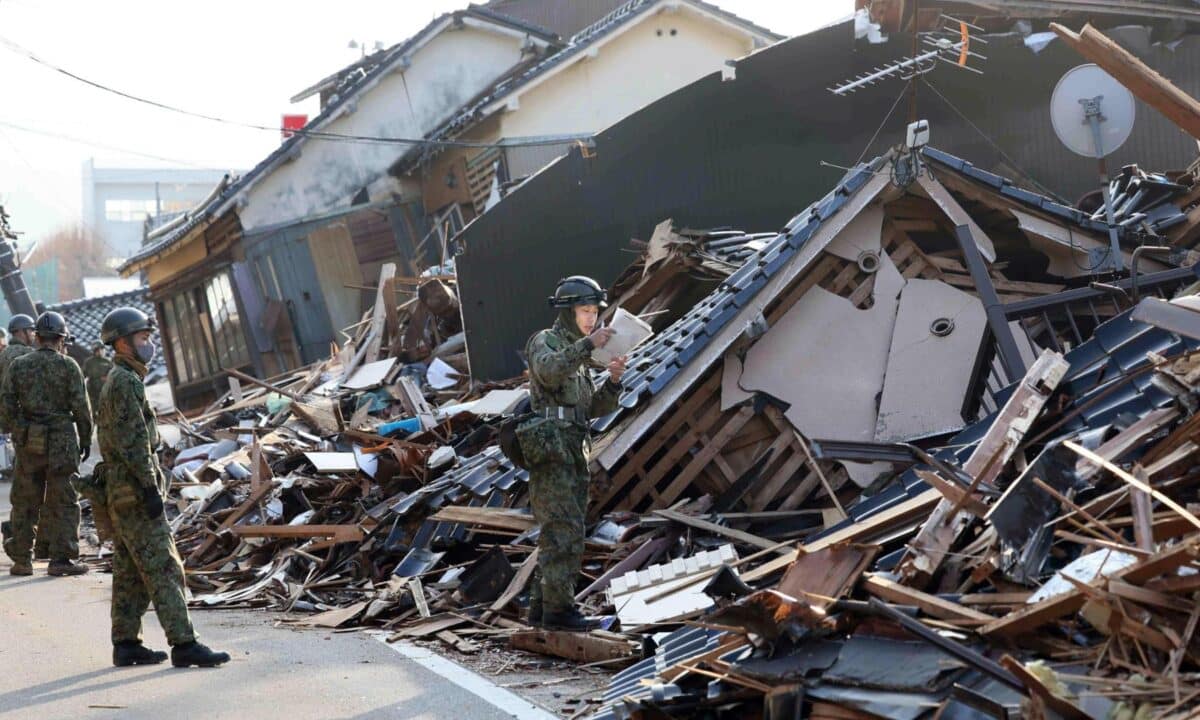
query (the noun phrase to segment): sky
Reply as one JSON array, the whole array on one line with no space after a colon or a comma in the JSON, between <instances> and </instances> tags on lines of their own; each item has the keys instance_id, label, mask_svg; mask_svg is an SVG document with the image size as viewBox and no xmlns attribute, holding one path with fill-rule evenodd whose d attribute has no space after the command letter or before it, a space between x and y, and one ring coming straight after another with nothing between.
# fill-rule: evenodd
<instances>
[{"instance_id":1,"label":"sky","mask_svg":"<svg viewBox=\"0 0 1200 720\"><path fill-rule=\"evenodd\" d=\"M274 0L206 0L202 2L143 0L0 0L0 198L24 244L80 222L81 167L89 157L108 167L196 167L243 170L252 167L280 143L280 133L231 126L150 107L106 93L32 61L25 51L65 70L128 93L192 111L243 122L278 127L282 113L317 114L317 98L291 105L288 98L360 57L350 42L391 45L410 36L439 14L464 7L469 0L343 0L333 5ZM852 14L854 0L714 0L721 7L786 36L802 34Z\"/></svg>"}]
</instances>

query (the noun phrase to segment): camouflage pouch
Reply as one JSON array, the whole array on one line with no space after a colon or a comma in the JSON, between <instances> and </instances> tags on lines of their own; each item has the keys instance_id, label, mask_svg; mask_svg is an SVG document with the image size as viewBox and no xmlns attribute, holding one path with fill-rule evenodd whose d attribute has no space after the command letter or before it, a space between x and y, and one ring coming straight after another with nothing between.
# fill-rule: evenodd
<instances>
[{"instance_id":1,"label":"camouflage pouch","mask_svg":"<svg viewBox=\"0 0 1200 720\"><path fill-rule=\"evenodd\" d=\"M107 494L105 484L105 463L99 463L90 475L76 477L73 484L81 496L88 501L91 507L94 522L101 541L116 539L111 517L109 513Z\"/></svg>"},{"instance_id":2,"label":"camouflage pouch","mask_svg":"<svg viewBox=\"0 0 1200 720\"><path fill-rule=\"evenodd\" d=\"M569 455L565 445L564 433L558 425L558 421L546 418L536 418L519 427L516 434L527 467L532 468L542 466L566 463Z\"/></svg>"},{"instance_id":3,"label":"camouflage pouch","mask_svg":"<svg viewBox=\"0 0 1200 720\"><path fill-rule=\"evenodd\" d=\"M123 517L143 507L143 497L140 485L123 473L108 471L105 478L105 494L109 511L113 515Z\"/></svg>"},{"instance_id":4,"label":"camouflage pouch","mask_svg":"<svg viewBox=\"0 0 1200 720\"><path fill-rule=\"evenodd\" d=\"M36 455L45 455L48 450L48 443L49 429L46 425L38 423L30 423L26 428L24 436L24 445L23 449L28 453Z\"/></svg>"}]
</instances>

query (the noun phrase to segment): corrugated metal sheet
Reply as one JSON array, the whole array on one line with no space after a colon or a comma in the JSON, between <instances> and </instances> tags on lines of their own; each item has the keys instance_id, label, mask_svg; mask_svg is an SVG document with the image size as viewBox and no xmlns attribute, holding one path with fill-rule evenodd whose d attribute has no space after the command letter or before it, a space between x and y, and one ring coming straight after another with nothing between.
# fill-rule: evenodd
<instances>
[{"instance_id":1,"label":"corrugated metal sheet","mask_svg":"<svg viewBox=\"0 0 1200 720\"><path fill-rule=\"evenodd\" d=\"M627 265L629 238L648 239L655 224L670 216L679 227L735 226L760 231L779 227L801 207L824 194L843 172L820 166L822 160L846 166L876 154L900 139L907 119L900 110L886 123L873 148L863 149L902 89L902 83L888 81L856 93L852 100L831 95L828 86L908 52L902 37L876 46L853 43L849 22L776 44L736 63L736 81L722 82L719 74L710 75L640 110L597 136L595 156L584 159L577 148L527 181L461 232L458 269L472 374L479 379L511 377L523 369L517 352L531 333L552 321L544 300L559 277L582 272L607 283ZM928 76L933 85L1001 147L1004 156L927 87L918 92L920 115L931 121L933 142L940 148L1022 182L1026 174L1071 202L1097 185L1095 163L1069 153L1052 134L1048 114L1048 99L1059 76L1083 61L1061 42L1035 54L1015 36L996 38L988 48L984 77L943 67ZM1111 167L1134 161L1150 170L1181 167L1195 157L1195 143L1142 104L1132 139L1114 155ZM1186 37L1175 48L1141 47L1122 32L1113 34L1189 92L1200 96L1200 38Z\"/></svg>"}]
</instances>

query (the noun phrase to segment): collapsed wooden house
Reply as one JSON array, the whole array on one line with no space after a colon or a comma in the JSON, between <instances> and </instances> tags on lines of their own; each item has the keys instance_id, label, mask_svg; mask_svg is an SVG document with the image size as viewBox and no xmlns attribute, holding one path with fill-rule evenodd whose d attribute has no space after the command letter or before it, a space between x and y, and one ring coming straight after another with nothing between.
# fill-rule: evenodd
<instances>
[{"instance_id":1,"label":"collapsed wooden house","mask_svg":"<svg viewBox=\"0 0 1200 720\"><path fill-rule=\"evenodd\" d=\"M632 356L621 411L599 423L606 433L593 452L593 471L604 489L593 512L663 507L698 492L712 495L718 508L741 506L750 511L793 510L822 496L828 512L841 515L840 493L848 500L873 482L881 465L815 462L806 443L811 437L890 443L948 436L1002 406L1001 389L1020 379L1043 348L1064 351L1090 337L1093 329L1128 306L1128 281L1091 287L1112 253L1105 224L1085 210L1068 207L932 148L915 153L893 152L849 173L831 193L796 217L774 238L743 236L754 257ZM1129 193L1124 209L1132 219L1140 208L1158 208L1122 228L1122 248L1135 247L1158 229L1181 233L1193 190L1178 177L1151 193ZM1195 280L1190 268L1174 267L1183 257L1158 253L1137 258L1142 288L1165 292ZM648 265L626 296L644 307L652 268ZM1121 250L1124 267L1134 264L1132 252Z\"/></svg>"}]
</instances>

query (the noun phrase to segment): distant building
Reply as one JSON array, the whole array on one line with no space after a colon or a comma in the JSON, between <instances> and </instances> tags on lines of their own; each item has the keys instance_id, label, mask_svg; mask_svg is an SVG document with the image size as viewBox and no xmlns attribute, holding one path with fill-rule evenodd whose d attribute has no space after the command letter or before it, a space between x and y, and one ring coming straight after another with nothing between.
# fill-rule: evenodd
<instances>
[{"instance_id":1,"label":"distant building","mask_svg":"<svg viewBox=\"0 0 1200 720\"><path fill-rule=\"evenodd\" d=\"M85 227L97 233L111 249L114 260L123 259L135 253L141 247L146 218L186 211L206 198L214 186L226 173L222 170L166 168L114 168L96 167L94 159L89 158L82 167L82 217Z\"/></svg>"}]
</instances>

